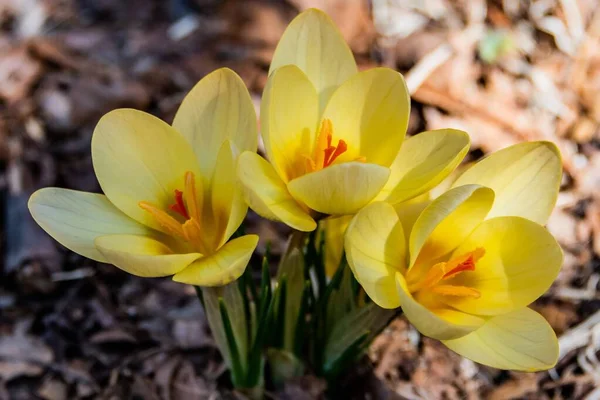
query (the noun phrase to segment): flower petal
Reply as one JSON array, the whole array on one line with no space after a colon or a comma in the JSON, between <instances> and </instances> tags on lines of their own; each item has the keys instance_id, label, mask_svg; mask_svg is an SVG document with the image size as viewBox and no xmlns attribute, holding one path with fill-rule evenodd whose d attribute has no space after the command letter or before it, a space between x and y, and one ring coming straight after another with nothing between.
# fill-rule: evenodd
<instances>
[{"instance_id":1,"label":"flower petal","mask_svg":"<svg viewBox=\"0 0 600 400\"><path fill-rule=\"evenodd\" d=\"M250 152L245 152L240 155L238 163L238 176L242 184L245 199L249 206L257 213L266 218L283 222L293 228L302 231L312 231L317 227L316 223L306 210L302 208L290 194L284 183L270 164L256 153Z\"/></svg>"},{"instance_id":2,"label":"flower petal","mask_svg":"<svg viewBox=\"0 0 600 400\"><path fill-rule=\"evenodd\" d=\"M362 209L352 220L346 231L345 240L346 257L355 277L372 300L382 308L395 308L400 305L400 301L394 275L405 272L406 266L406 241L401 223L393 207L386 203L381 202L371 204Z\"/></svg>"},{"instance_id":3,"label":"flower petal","mask_svg":"<svg viewBox=\"0 0 600 400\"><path fill-rule=\"evenodd\" d=\"M347 215L348 216L334 217L327 218L319 222L319 230L324 234L325 244L325 262L326 276L330 278L334 275L341 263L344 250L344 235L349 224L353 216Z\"/></svg>"},{"instance_id":4,"label":"flower petal","mask_svg":"<svg viewBox=\"0 0 600 400\"><path fill-rule=\"evenodd\" d=\"M294 65L289 65L274 71L267 81L261 104L261 132L264 142L267 156L283 180L287 182L295 177L305 173L306 157L311 157L318 123L318 95L314 87L304 73Z\"/></svg>"},{"instance_id":5,"label":"flower petal","mask_svg":"<svg viewBox=\"0 0 600 400\"><path fill-rule=\"evenodd\" d=\"M97 237L109 234L115 234L158 235L158 231L153 233L150 229L130 218L114 206L104 195L57 188L45 188L37 191L30 197L28 204L29 209L34 219L47 233L64 246L73 251L84 256L100 262L107 262L106 258L95 248L94 241Z\"/></svg>"},{"instance_id":6,"label":"flower petal","mask_svg":"<svg viewBox=\"0 0 600 400\"><path fill-rule=\"evenodd\" d=\"M416 301L409 291L404 277L399 272L396 277L397 288L403 312L416 329L424 335L439 340L445 340L458 338L468 334L480 327L485 323L485 319L458 311L445 308L431 310Z\"/></svg>"},{"instance_id":7,"label":"flower petal","mask_svg":"<svg viewBox=\"0 0 600 400\"><path fill-rule=\"evenodd\" d=\"M389 176L389 169L380 165L357 162L350 162L331 166L315 172L307 174L288 182L287 186L290 193L295 199L302 202L312 209L324 214L339 215L354 214L372 200L385 184Z\"/></svg>"},{"instance_id":8,"label":"flower petal","mask_svg":"<svg viewBox=\"0 0 600 400\"><path fill-rule=\"evenodd\" d=\"M550 326L540 314L528 308L521 308L510 313L494 317L488 320L482 327L467 335L457 339L442 341L446 346L457 353L476 362L493 367L506 370L533 371L546 370L555 366L559 353L558 341L554 332Z\"/></svg>"},{"instance_id":9,"label":"flower petal","mask_svg":"<svg viewBox=\"0 0 600 400\"><path fill-rule=\"evenodd\" d=\"M202 255L198 253L174 254L172 250L162 242L153 239L149 237L136 235L108 235L106 236L101 236L95 239L95 245L99 252L106 258L107 262L112 264L128 273L142 277L158 277L172 275L183 269Z\"/></svg>"},{"instance_id":10,"label":"flower petal","mask_svg":"<svg viewBox=\"0 0 600 400\"><path fill-rule=\"evenodd\" d=\"M242 223L247 213L247 205L244 200L240 184L237 177L237 150L229 140L225 140L222 145L216 160L214 172L210 186L211 195L210 212L203 213L203 232L214 237L209 242L213 243L214 248L219 248L226 242Z\"/></svg>"},{"instance_id":11,"label":"flower petal","mask_svg":"<svg viewBox=\"0 0 600 400\"><path fill-rule=\"evenodd\" d=\"M309 9L298 16L288 25L277 46L270 67L269 74L281 67L287 65L294 65L301 69L308 77L318 92L319 96L320 110L323 110L334 90L351 76L358 71L351 51L333 21L322 11L315 9Z\"/></svg>"},{"instance_id":12,"label":"flower petal","mask_svg":"<svg viewBox=\"0 0 600 400\"><path fill-rule=\"evenodd\" d=\"M453 256L462 254L480 247L485 249L485 255L477 262L475 270L459 275L452 280L455 284L475 288L482 294L479 299L446 296L445 302L453 307L463 311L480 315L499 315L527 306L548 290L557 276L561 266L563 257L561 248L549 232L541 225L520 217L499 217L483 221L455 251Z\"/></svg>"},{"instance_id":13,"label":"flower petal","mask_svg":"<svg viewBox=\"0 0 600 400\"><path fill-rule=\"evenodd\" d=\"M247 235L235 239L228 242L215 253L209 256L200 258L173 277L174 281L201 286L222 286L235 280L241 276L245 270L250 258L258 243L258 235Z\"/></svg>"},{"instance_id":14,"label":"flower petal","mask_svg":"<svg viewBox=\"0 0 600 400\"><path fill-rule=\"evenodd\" d=\"M462 131L450 129L437 130L424 132L409 138L403 143L399 153L390 167L391 173L389 181L376 199L395 204L408 200L428 191L444 180L457 166L468 152L470 140L468 134Z\"/></svg>"},{"instance_id":15,"label":"flower petal","mask_svg":"<svg viewBox=\"0 0 600 400\"><path fill-rule=\"evenodd\" d=\"M100 119L92 137L92 155L95 172L102 188L109 200L119 209L135 220L158 230L163 229L150 214L139 207L139 201L147 201L160 208L167 210L174 200L174 190L184 188L184 176L187 171L193 172L196 176L201 176L193 150L185 138L169 125L152 115L132 109L119 109L110 112Z\"/></svg>"},{"instance_id":16,"label":"flower petal","mask_svg":"<svg viewBox=\"0 0 600 400\"><path fill-rule=\"evenodd\" d=\"M410 269L418 260L419 268L428 268L431 261L448 254L464 241L477 225L481 223L492 206L494 197L494 193L491 189L476 185L467 185L452 189L431 202L423 211L414 224L409 240L410 260Z\"/></svg>"},{"instance_id":17,"label":"flower petal","mask_svg":"<svg viewBox=\"0 0 600 400\"><path fill-rule=\"evenodd\" d=\"M471 167L454 183L454 187L466 184L478 184L492 188L497 196L488 218L503 216L520 216L541 224L545 224L556 202L558 194L562 173L560 154L557 148L552 142L536 142L520 143L494 153Z\"/></svg>"},{"instance_id":18,"label":"flower petal","mask_svg":"<svg viewBox=\"0 0 600 400\"><path fill-rule=\"evenodd\" d=\"M352 77L336 90L332 96L324 112L323 117L331 120L334 139L339 138L344 139L348 146L348 151L337 159L341 161L348 161L359 156L365 157L367 162L387 166L392 163L401 147L407 128L410 111L410 97L403 78L398 72L388 68L374 68L357 74Z\"/></svg>"},{"instance_id":19,"label":"flower petal","mask_svg":"<svg viewBox=\"0 0 600 400\"><path fill-rule=\"evenodd\" d=\"M205 181L209 181L212 177L217 155L225 139L231 141L239 151L256 151L258 138L256 113L248 91L244 83L236 73L227 68L221 68L207 75L194 86L184 99L174 118L173 125L190 143L196 155Z\"/></svg>"}]
</instances>

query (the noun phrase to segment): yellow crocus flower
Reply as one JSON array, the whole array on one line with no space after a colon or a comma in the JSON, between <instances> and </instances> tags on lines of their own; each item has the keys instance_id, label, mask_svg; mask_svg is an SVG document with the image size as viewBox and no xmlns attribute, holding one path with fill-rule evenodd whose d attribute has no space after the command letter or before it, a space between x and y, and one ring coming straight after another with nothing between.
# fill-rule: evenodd
<instances>
[{"instance_id":1,"label":"yellow crocus flower","mask_svg":"<svg viewBox=\"0 0 600 400\"><path fill-rule=\"evenodd\" d=\"M261 105L261 131L268 162L251 151L240 155L239 176L243 185L246 199L252 209L266 218L281 221L298 230L309 231L316 229L316 220L329 215L352 215L385 191L387 183L404 177L403 187L407 191L390 194L399 197L416 195L423 192L428 184L453 161L468 143L468 137L463 133L442 136L454 143L437 146L438 153L430 160L419 160L421 171L413 171L415 158L411 155L403 160L397 158L404 140L410 109L410 99L403 77L397 72L388 68L376 68L359 72L352 54L337 28L326 14L316 9L311 9L302 13L292 21L284 33L275 51ZM429 179L418 174L425 173Z\"/></svg>"},{"instance_id":2,"label":"yellow crocus flower","mask_svg":"<svg viewBox=\"0 0 600 400\"><path fill-rule=\"evenodd\" d=\"M533 142L515 145L491 155L473 166L457 179L452 188L428 204L417 218L412 218L385 202L374 203L361 210L351 221L345 236L345 248L348 261L357 279L373 301L385 308L401 307L409 320L424 335L440 340L452 350L475 361L498 368L530 371L553 368L558 356L558 346L555 334L544 318L527 307L551 286L562 264L562 250L544 226L556 202L561 176L561 162L557 148L549 142Z\"/></svg>"},{"instance_id":3,"label":"yellow crocus flower","mask_svg":"<svg viewBox=\"0 0 600 400\"><path fill-rule=\"evenodd\" d=\"M240 151L256 151L257 143L256 115L248 92L240 78L230 69L220 69L203 78L185 98L176 115L172 126L147 113L131 109L114 110L101 118L92 136L92 159L95 172L105 195L55 188L45 188L34 193L29 200L30 212L39 225L55 239L69 249L91 259L112 264L129 273L145 277L172 276L175 281L204 286L222 285L237 279L244 271L258 240L255 234L228 240L244 220L247 208L236 178L236 162Z\"/></svg>"}]
</instances>

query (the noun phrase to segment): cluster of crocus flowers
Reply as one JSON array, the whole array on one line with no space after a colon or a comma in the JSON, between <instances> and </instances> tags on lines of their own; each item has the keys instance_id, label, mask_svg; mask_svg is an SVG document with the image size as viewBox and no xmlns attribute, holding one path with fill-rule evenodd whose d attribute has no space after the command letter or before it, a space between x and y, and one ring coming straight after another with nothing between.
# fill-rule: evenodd
<instances>
[{"instance_id":1,"label":"cluster of crocus flowers","mask_svg":"<svg viewBox=\"0 0 600 400\"><path fill-rule=\"evenodd\" d=\"M439 340L454 351L480 363L504 369L533 370L552 368L558 355L557 340L546 320L527 307L550 287L562 264L562 251L544 226L555 204L561 176L561 161L555 146L546 142L523 143L500 151L472 166L454 182L451 189L431 201L428 192L447 178L469 152L469 137L465 132L449 129L424 132L405 140L411 102L402 75L386 67L359 72L350 49L329 17L319 10L306 10L290 23L276 49L261 103L261 129L267 160L257 154L256 115L248 92L240 78L228 69L217 70L200 81L185 98L171 126L146 113L128 109L115 110L102 117L92 137L92 162L104 195L54 188L45 188L33 194L28 205L37 223L64 246L86 257L114 265L136 276L153 277L173 275L175 281L202 286L222 286L241 277L258 242L257 235L247 235L230 240L244 219L248 205L263 217L282 222L299 231L313 231L319 222L325 231L329 276L338 265L344 250L355 277L376 305L390 309L401 307L409 320L423 334Z\"/></svg>"},{"instance_id":2,"label":"cluster of crocus flowers","mask_svg":"<svg viewBox=\"0 0 600 400\"><path fill-rule=\"evenodd\" d=\"M237 182L236 168L239 152L255 151L257 146L256 116L248 91L239 77L232 70L222 69L210 74L200 81L185 98L171 126L147 113L130 109L119 109L106 114L99 122L92 136L92 155L94 170L105 195L55 188L41 189L32 195L29 204L31 214L40 226L65 247L94 260L113 264L124 271L143 277L173 276L175 281L204 286L224 285L238 278L243 272L257 244L257 235L247 235L228 241L243 221L247 208Z\"/></svg>"},{"instance_id":3,"label":"cluster of crocus flowers","mask_svg":"<svg viewBox=\"0 0 600 400\"><path fill-rule=\"evenodd\" d=\"M415 218L386 202L373 203L360 211L351 222L345 235L345 248L348 261L357 279L373 301L385 308L401 307L409 321L423 334L440 340L452 350L475 361L498 368L529 371L552 368L558 358L558 346L554 332L542 316L527 307L551 286L562 264L562 249L544 227L556 201L561 177L561 164L558 151L552 143L533 142L515 145L491 155L473 166L457 179L450 190L423 206L423 210Z\"/></svg>"}]
</instances>

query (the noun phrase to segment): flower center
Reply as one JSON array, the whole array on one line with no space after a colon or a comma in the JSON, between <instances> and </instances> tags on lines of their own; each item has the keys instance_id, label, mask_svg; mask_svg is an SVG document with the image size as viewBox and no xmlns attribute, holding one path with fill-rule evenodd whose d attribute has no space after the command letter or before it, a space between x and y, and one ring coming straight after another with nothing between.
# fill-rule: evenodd
<instances>
[{"instance_id":1,"label":"flower center","mask_svg":"<svg viewBox=\"0 0 600 400\"><path fill-rule=\"evenodd\" d=\"M162 209L146 201L142 201L138 203L139 207L151 214L157 223L167 232L173 236L186 241L198 251L204 255L210 254L210 250L206 245L202 239L200 223L201 217L199 207L200 207L196 193L195 182L195 177L193 173L188 171L184 177L184 191L175 190L174 195L174 203L168 207L171 212Z\"/></svg>"},{"instance_id":2,"label":"flower center","mask_svg":"<svg viewBox=\"0 0 600 400\"><path fill-rule=\"evenodd\" d=\"M446 262L441 262L432 266L422 279L409 283L408 287L411 294L425 290L442 295L447 296L472 297L479 298L481 295L479 291L471 287L452 284L447 283L446 281L466 271L474 271L476 267L476 263L484 256L485 252L484 248L476 248L475 250L454 258Z\"/></svg>"},{"instance_id":3,"label":"flower center","mask_svg":"<svg viewBox=\"0 0 600 400\"><path fill-rule=\"evenodd\" d=\"M337 145L333 146L333 129L331 120L325 118L322 122L313 151L313 155L303 155L306 162L306 168L308 172L312 172L320 170L329 166L340 156L348 151L347 143L343 139L339 139ZM354 161L366 161L364 157L359 157Z\"/></svg>"}]
</instances>

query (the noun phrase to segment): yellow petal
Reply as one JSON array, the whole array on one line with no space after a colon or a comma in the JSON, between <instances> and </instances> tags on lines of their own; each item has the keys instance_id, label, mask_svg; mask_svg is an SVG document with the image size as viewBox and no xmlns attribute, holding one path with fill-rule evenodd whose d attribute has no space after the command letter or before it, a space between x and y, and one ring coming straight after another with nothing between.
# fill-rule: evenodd
<instances>
[{"instance_id":1,"label":"yellow petal","mask_svg":"<svg viewBox=\"0 0 600 400\"><path fill-rule=\"evenodd\" d=\"M380 165L357 162L350 162L331 166L318 171L304 175L289 182L287 186L290 193L297 200L304 203L310 208L324 214L339 215L354 214L372 200L385 184L389 176L389 169Z\"/></svg>"},{"instance_id":2,"label":"yellow petal","mask_svg":"<svg viewBox=\"0 0 600 400\"><path fill-rule=\"evenodd\" d=\"M403 312L416 329L424 335L439 340L445 340L459 338L472 332L484 324L485 320L476 316L447 308L443 308L431 310L417 301L409 292L405 278L399 272L396 277L397 288Z\"/></svg>"},{"instance_id":3,"label":"yellow petal","mask_svg":"<svg viewBox=\"0 0 600 400\"><path fill-rule=\"evenodd\" d=\"M221 68L209 74L197 83L184 99L174 118L173 125L190 143L197 157L205 181L209 181L212 177L217 155L224 141L229 140L240 151L256 151L258 138L256 113L251 99L245 84L237 74L228 68Z\"/></svg>"},{"instance_id":4,"label":"yellow petal","mask_svg":"<svg viewBox=\"0 0 600 400\"><path fill-rule=\"evenodd\" d=\"M241 182L245 200L254 211L265 218L280 221L295 229L303 231L311 231L316 228L316 224L312 217L292 198L285 185L272 166L264 159L255 153L251 152L245 152L240 155L238 163L238 176Z\"/></svg>"},{"instance_id":5,"label":"yellow petal","mask_svg":"<svg viewBox=\"0 0 600 400\"><path fill-rule=\"evenodd\" d=\"M414 224L410 237L409 244L411 269L418 257L418 268L424 268L429 267L431 261L448 254L464 241L477 225L481 223L492 206L494 194L491 189L475 185L467 185L450 190L430 203L423 211Z\"/></svg>"},{"instance_id":6,"label":"yellow petal","mask_svg":"<svg viewBox=\"0 0 600 400\"><path fill-rule=\"evenodd\" d=\"M209 256L200 258L173 277L174 281L201 286L222 286L235 280L242 275L258 242L258 235L246 235L228 242L215 253Z\"/></svg>"},{"instance_id":7,"label":"yellow petal","mask_svg":"<svg viewBox=\"0 0 600 400\"><path fill-rule=\"evenodd\" d=\"M122 234L151 235L151 230L145 226L128 217L118 209L103 195L56 188L45 188L37 191L30 197L28 204L29 209L34 219L47 233L64 246L77 253L100 262L107 262L106 258L95 248L94 241L97 237L110 234Z\"/></svg>"},{"instance_id":8,"label":"yellow petal","mask_svg":"<svg viewBox=\"0 0 600 400\"><path fill-rule=\"evenodd\" d=\"M122 211L135 220L158 230L163 229L150 214L139 207L138 202L145 201L165 210L174 202L174 189L182 190L184 186L184 176L187 171L193 172L196 176L201 176L195 156L191 147L184 137L168 124L149 114L131 109L118 109L107 114L101 118L94 132L92 140L92 153L94 168L101 187L110 201Z\"/></svg>"},{"instance_id":9,"label":"yellow petal","mask_svg":"<svg viewBox=\"0 0 600 400\"><path fill-rule=\"evenodd\" d=\"M410 98L403 77L396 71L386 68L376 68L357 73L336 90L332 96L322 116L332 121L334 139L340 138L345 140L348 146L348 151L337 159L341 161L348 161L348 157L355 158L359 155L365 157L367 162L388 166L392 163L401 147L406 132L410 110Z\"/></svg>"},{"instance_id":10,"label":"yellow petal","mask_svg":"<svg viewBox=\"0 0 600 400\"><path fill-rule=\"evenodd\" d=\"M229 140L225 140L219 152L216 162L214 173L210 187L211 195L211 212L205 212L203 216L203 232L214 237L212 241L214 248L218 248L222 246L237 229L243 221L247 212L247 205L244 200L241 188L236 174L237 150ZM214 226L213 232L206 232L207 226Z\"/></svg>"},{"instance_id":11,"label":"yellow petal","mask_svg":"<svg viewBox=\"0 0 600 400\"><path fill-rule=\"evenodd\" d=\"M327 218L319 222L319 230L324 233L325 245L325 265L327 277L332 278L340 265L342 259L344 243L344 234L353 216L349 216L333 217Z\"/></svg>"},{"instance_id":12,"label":"yellow petal","mask_svg":"<svg viewBox=\"0 0 600 400\"><path fill-rule=\"evenodd\" d=\"M318 123L318 95L314 87L303 72L295 66L291 65L276 70L269 78L263 94L261 105L261 133L264 141L266 154L283 180L287 181L304 173L306 162L306 156L311 156Z\"/></svg>"},{"instance_id":13,"label":"yellow petal","mask_svg":"<svg viewBox=\"0 0 600 400\"><path fill-rule=\"evenodd\" d=\"M269 74L281 67L287 65L294 65L301 69L308 77L318 92L319 96L320 110L323 110L334 90L358 71L352 53L334 23L324 12L314 9L309 9L298 16L290 23L279 41L270 66Z\"/></svg>"},{"instance_id":14,"label":"yellow petal","mask_svg":"<svg viewBox=\"0 0 600 400\"><path fill-rule=\"evenodd\" d=\"M395 204L393 206L402 223L406 237L409 238L413 228L414 224L423 211L432 201L428 193L426 193L407 201Z\"/></svg>"},{"instance_id":15,"label":"yellow petal","mask_svg":"<svg viewBox=\"0 0 600 400\"><path fill-rule=\"evenodd\" d=\"M510 313L490 318L481 328L465 336L458 339L442 341L444 344L457 353L465 357L482 364L500 369L524 371L533 371L546 370L555 366L559 353L559 347L555 333L543 317L534 311L527 308L521 308Z\"/></svg>"},{"instance_id":16,"label":"yellow petal","mask_svg":"<svg viewBox=\"0 0 600 400\"><path fill-rule=\"evenodd\" d=\"M465 132L451 129L443 129L425 132L409 138L403 143L399 153L390 167L391 173L389 181L376 199L395 204L405 201L428 191L444 180L457 166L462 160L468 151L470 142L469 137Z\"/></svg>"},{"instance_id":17,"label":"yellow petal","mask_svg":"<svg viewBox=\"0 0 600 400\"><path fill-rule=\"evenodd\" d=\"M545 224L556 202L560 184L562 172L560 154L556 146L550 142L531 142L517 144L492 154L470 168L454 182L454 187L466 184L478 184L492 188L496 195L494 205L487 217L491 218L501 216L520 216L541 224Z\"/></svg>"},{"instance_id":18,"label":"yellow petal","mask_svg":"<svg viewBox=\"0 0 600 400\"><path fill-rule=\"evenodd\" d=\"M546 292L556 278L562 263L562 250L556 241L546 229L538 224L520 217L499 217L482 222L455 252L453 256L461 255L480 247L485 248L485 255L477 262L475 271L460 274L452 280L453 284L473 287L481 293L481 298L471 299L447 296L446 303L460 310L481 315L499 315L528 305Z\"/></svg>"},{"instance_id":19,"label":"yellow petal","mask_svg":"<svg viewBox=\"0 0 600 400\"><path fill-rule=\"evenodd\" d=\"M107 262L112 264L128 273L142 277L158 277L172 275L183 269L202 255L198 253L176 254L167 246L163 243L146 236L130 235L109 235L107 236L101 236L95 239L95 245L99 252L106 258Z\"/></svg>"},{"instance_id":20,"label":"yellow petal","mask_svg":"<svg viewBox=\"0 0 600 400\"><path fill-rule=\"evenodd\" d=\"M372 300L383 308L397 308L400 304L400 300L396 286L395 275L399 272L404 272L406 267L406 242L402 226L396 212L390 204L380 202L371 204L364 208L352 219L345 236L345 249L348 262L355 277Z\"/></svg>"}]
</instances>

